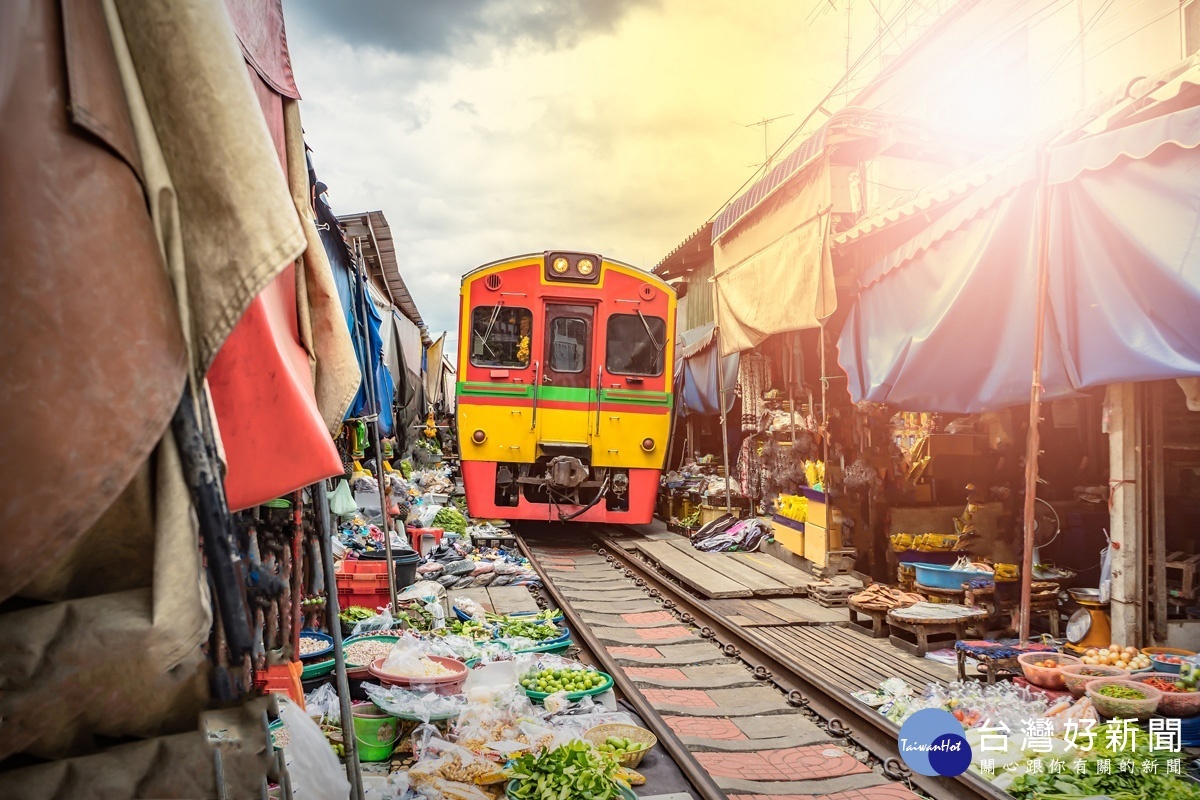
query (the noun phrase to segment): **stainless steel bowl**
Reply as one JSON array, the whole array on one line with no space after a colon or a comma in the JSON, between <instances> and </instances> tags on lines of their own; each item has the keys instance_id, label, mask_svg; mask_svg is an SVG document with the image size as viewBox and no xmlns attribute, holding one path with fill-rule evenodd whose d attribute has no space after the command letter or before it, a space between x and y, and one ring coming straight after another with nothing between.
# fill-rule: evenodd
<instances>
[{"instance_id":1,"label":"stainless steel bowl","mask_svg":"<svg viewBox=\"0 0 1200 800\"><path fill-rule=\"evenodd\" d=\"M1089 588L1072 588L1067 590L1072 598L1077 601L1081 601L1093 603L1101 603L1099 589Z\"/></svg>"}]
</instances>

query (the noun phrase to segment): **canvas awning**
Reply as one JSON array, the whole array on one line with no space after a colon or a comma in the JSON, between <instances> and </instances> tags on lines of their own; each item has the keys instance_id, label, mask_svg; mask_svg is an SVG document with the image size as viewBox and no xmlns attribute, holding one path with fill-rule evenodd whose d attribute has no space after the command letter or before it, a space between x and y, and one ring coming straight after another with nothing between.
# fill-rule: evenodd
<instances>
[{"instance_id":1,"label":"canvas awning","mask_svg":"<svg viewBox=\"0 0 1200 800\"><path fill-rule=\"evenodd\" d=\"M1049 283L1042 380L1047 399L1105 383L1173 378L1200 374L1200 207L1194 199L1200 196L1200 94L1184 72L1173 90L1141 103L1125 103L1122 128L1111 115L1104 125L1084 129L1074 142L1047 149ZM860 290L839 340L839 361L848 374L851 396L911 409L974 412L1027 402L1032 374L1038 231L1038 155L1031 151L1009 160L994 175L965 193L952 208L881 257L859 276Z\"/></svg>"},{"instance_id":2,"label":"canvas awning","mask_svg":"<svg viewBox=\"0 0 1200 800\"><path fill-rule=\"evenodd\" d=\"M716 333L714 324L710 323L681 333L676 351L675 382L676 406L679 416L687 416L692 414L715 415L720 413L719 400L720 395L716 367L717 362ZM735 353L720 359L724 370L723 380L726 388L725 409L726 413L732 408L739 364L739 355Z\"/></svg>"},{"instance_id":3,"label":"canvas awning","mask_svg":"<svg viewBox=\"0 0 1200 800\"><path fill-rule=\"evenodd\" d=\"M790 158L729 207L714 224L714 297L720 332L720 352L726 356L755 346L773 334L816 327L837 308L829 243L832 197L823 130L799 148L807 158ZM751 203L741 202L747 198L760 198Z\"/></svg>"}]
</instances>

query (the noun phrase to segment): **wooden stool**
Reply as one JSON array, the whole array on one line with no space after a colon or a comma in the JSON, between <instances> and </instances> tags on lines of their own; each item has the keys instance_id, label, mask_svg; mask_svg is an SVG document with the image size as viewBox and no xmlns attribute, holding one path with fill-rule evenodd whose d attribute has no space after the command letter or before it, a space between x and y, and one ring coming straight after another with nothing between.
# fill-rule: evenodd
<instances>
[{"instance_id":1,"label":"wooden stool","mask_svg":"<svg viewBox=\"0 0 1200 800\"><path fill-rule=\"evenodd\" d=\"M1016 657L1000 658L992 657L985 654L969 655L964 650L957 650L958 677L961 682L967 680L966 659L973 658L985 668L986 683L994 685L999 671L1024 674Z\"/></svg>"},{"instance_id":2,"label":"wooden stool","mask_svg":"<svg viewBox=\"0 0 1200 800\"><path fill-rule=\"evenodd\" d=\"M1196 595L1196 578L1197 570L1200 565L1200 555L1191 555L1181 552L1173 552L1167 555L1164 565L1167 570L1180 570L1181 587L1179 596L1188 599L1194 599Z\"/></svg>"},{"instance_id":3,"label":"wooden stool","mask_svg":"<svg viewBox=\"0 0 1200 800\"><path fill-rule=\"evenodd\" d=\"M935 614L927 609L922 609L923 603L907 608L892 609L886 617L891 630L890 641L895 647L922 658L927 654L931 641L935 646L965 638L967 624L984 616L984 612L962 606L932 606L938 610ZM901 633L908 633L909 637L902 636Z\"/></svg>"},{"instance_id":4,"label":"wooden stool","mask_svg":"<svg viewBox=\"0 0 1200 800\"><path fill-rule=\"evenodd\" d=\"M888 636L887 623L888 610L881 610L863 607L852 600L848 602L849 621L851 625L869 633L874 638L883 638ZM862 615L870 620L870 624L860 619L858 615Z\"/></svg>"}]
</instances>

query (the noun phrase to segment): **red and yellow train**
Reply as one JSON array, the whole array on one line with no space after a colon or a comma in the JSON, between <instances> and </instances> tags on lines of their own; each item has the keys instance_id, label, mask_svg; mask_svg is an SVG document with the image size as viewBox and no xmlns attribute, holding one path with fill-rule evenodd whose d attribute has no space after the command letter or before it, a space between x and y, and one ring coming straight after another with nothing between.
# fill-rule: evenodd
<instances>
[{"instance_id":1,"label":"red and yellow train","mask_svg":"<svg viewBox=\"0 0 1200 800\"><path fill-rule=\"evenodd\" d=\"M671 431L676 295L668 284L635 267L585 252L550 251L492 262L466 274L461 282L457 398L457 424L463 477L470 515L483 518L638 523L650 522Z\"/></svg>"}]
</instances>

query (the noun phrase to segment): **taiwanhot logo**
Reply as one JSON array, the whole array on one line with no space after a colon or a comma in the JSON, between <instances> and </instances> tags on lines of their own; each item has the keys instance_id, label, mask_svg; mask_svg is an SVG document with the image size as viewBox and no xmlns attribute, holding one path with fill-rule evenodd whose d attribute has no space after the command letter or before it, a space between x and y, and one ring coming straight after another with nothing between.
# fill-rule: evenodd
<instances>
[{"instance_id":1,"label":"taiwanhot logo","mask_svg":"<svg viewBox=\"0 0 1200 800\"><path fill-rule=\"evenodd\" d=\"M900 756L908 767L916 773L927 776L955 777L962 774L969 768L972 758L972 752L969 744L964 737L964 727L950 712L940 709L924 709L915 713L906 720L901 727L898 738Z\"/></svg>"}]
</instances>

